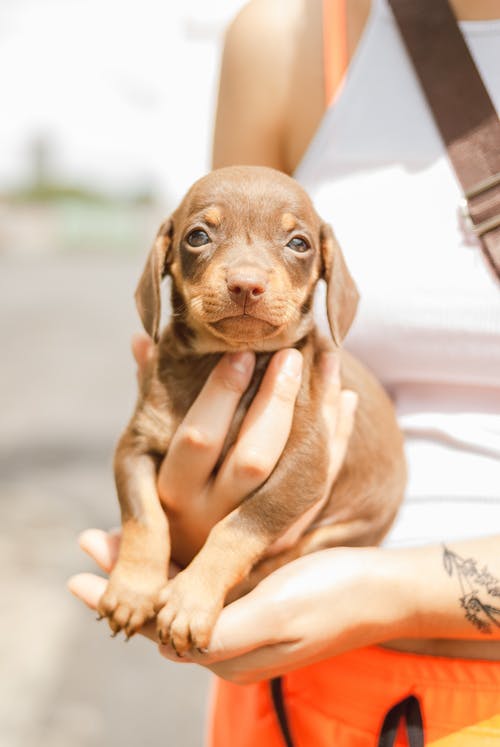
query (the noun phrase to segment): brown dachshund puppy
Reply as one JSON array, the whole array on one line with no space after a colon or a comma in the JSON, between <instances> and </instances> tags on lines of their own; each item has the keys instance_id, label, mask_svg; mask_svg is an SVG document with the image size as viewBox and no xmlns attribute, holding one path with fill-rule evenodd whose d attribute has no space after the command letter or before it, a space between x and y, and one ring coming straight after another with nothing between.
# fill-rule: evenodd
<instances>
[{"instance_id":1,"label":"brown dachshund puppy","mask_svg":"<svg viewBox=\"0 0 500 747\"><path fill-rule=\"evenodd\" d=\"M303 353L303 374L288 444L270 477L212 530L194 558L175 558L188 566L169 582L161 597L165 603L157 618L160 641L170 641L178 653L208 646L213 625L230 591L243 586L254 568L253 582L290 558L329 546L377 544L389 529L403 495L406 475L401 436L390 401L372 375L347 353L341 352L341 385L358 392L359 400L354 427L344 464L327 501L320 504L327 476L329 453L326 426L321 417L321 389L317 365L320 354L332 345L318 337L313 320L313 297L318 278L327 282L327 312L333 340L339 346L354 318L359 296L330 227L321 221L304 190L291 178L270 168L232 167L214 171L195 183L172 216L161 226L137 288L136 301L145 329L157 343L154 357L141 388L136 410L118 445L115 458L115 475L122 514L123 532L119 557L98 608L115 632L123 629L128 637L157 612L159 593L165 586L171 545L167 517L157 493L157 471L174 433L223 352L250 349L258 354L253 378L240 403L224 448L227 454L274 350L294 346ZM315 504L320 510L292 548L258 565L270 547ZM172 279L172 318L160 338L160 282L169 273Z\"/></svg>"}]
</instances>

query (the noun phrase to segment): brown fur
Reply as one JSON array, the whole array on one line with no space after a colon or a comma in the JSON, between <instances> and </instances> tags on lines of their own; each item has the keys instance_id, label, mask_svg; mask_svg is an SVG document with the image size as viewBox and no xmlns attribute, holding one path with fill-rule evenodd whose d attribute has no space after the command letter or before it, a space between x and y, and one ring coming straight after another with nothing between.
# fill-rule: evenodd
<instances>
[{"instance_id":1,"label":"brown fur","mask_svg":"<svg viewBox=\"0 0 500 747\"><path fill-rule=\"evenodd\" d=\"M304 357L303 375L288 443L271 476L235 510L213 527L202 547L181 547L172 536L173 557L187 567L164 589L158 621L160 640L169 640L181 654L191 646L207 647L213 625L229 593L243 593L271 570L297 555L336 545L373 545L386 534L402 498L406 476L401 437L390 401L374 377L348 353L340 352L342 385L359 393L359 400L354 429L344 464L327 502L297 543L271 558L265 556L272 544L322 497L329 459L326 427L322 419L318 356L332 344L318 337L312 316L312 297L319 277L327 281L327 312L334 342L339 346L355 315L358 295L330 227L321 222L305 192L291 178L267 168L235 167L214 171L193 186L172 216L161 226L135 295L145 329L159 344L145 377L134 414L117 448L115 462L116 481L123 519L123 537L119 558L98 608L116 632L123 628L128 636L154 615L160 590L165 586L170 547L168 523L156 491L157 468L177 428L221 354L229 350L255 349L257 360L253 378L238 407L221 459L234 441L244 415L257 390L273 351L295 345ZM160 281L168 273L172 278L172 320L160 337Z\"/></svg>"}]
</instances>

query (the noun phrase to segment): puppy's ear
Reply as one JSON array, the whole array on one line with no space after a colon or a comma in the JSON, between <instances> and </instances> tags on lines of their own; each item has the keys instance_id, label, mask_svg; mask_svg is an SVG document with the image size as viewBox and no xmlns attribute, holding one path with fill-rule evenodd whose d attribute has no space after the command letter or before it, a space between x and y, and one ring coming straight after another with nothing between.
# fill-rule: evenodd
<instances>
[{"instance_id":1,"label":"puppy's ear","mask_svg":"<svg viewBox=\"0 0 500 747\"><path fill-rule=\"evenodd\" d=\"M320 231L322 262L322 276L327 284L327 315L332 336L336 345L340 346L353 321L359 301L359 294L345 262L342 252L330 226L323 222Z\"/></svg>"},{"instance_id":2,"label":"puppy's ear","mask_svg":"<svg viewBox=\"0 0 500 747\"><path fill-rule=\"evenodd\" d=\"M159 338L159 329L161 313L161 302L160 285L168 270L168 261L173 235L173 224L170 217L161 225L149 254L135 293L136 306L146 332L157 342Z\"/></svg>"}]
</instances>

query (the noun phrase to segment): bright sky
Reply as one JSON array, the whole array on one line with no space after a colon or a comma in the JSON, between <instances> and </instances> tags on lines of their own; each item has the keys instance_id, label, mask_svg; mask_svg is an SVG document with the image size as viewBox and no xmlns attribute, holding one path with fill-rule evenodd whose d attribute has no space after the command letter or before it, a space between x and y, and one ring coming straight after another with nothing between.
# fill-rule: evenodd
<instances>
[{"instance_id":1,"label":"bright sky","mask_svg":"<svg viewBox=\"0 0 500 747\"><path fill-rule=\"evenodd\" d=\"M38 135L45 135L53 142L55 167L62 177L97 188L125 190L151 185L163 195L177 199L195 178L207 170L222 30L244 0L185 0L181 3L168 0L2 0L0 7L0 76L2 95L2 114L0 120L0 188L21 183L29 174L28 144Z\"/></svg>"}]
</instances>

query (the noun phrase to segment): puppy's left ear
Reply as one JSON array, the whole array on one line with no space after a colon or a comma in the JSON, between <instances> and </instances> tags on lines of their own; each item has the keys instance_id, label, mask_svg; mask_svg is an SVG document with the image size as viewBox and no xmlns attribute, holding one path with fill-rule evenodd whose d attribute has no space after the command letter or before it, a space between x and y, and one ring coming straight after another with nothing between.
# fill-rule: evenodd
<instances>
[{"instance_id":1,"label":"puppy's left ear","mask_svg":"<svg viewBox=\"0 0 500 747\"><path fill-rule=\"evenodd\" d=\"M322 260L322 276L327 284L327 315L332 336L336 345L340 346L352 323L357 309L359 298L359 293L346 265L342 252L330 226L323 222L320 231L321 252Z\"/></svg>"},{"instance_id":2,"label":"puppy's left ear","mask_svg":"<svg viewBox=\"0 0 500 747\"><path fill-rule=\"evenodd\" d=\"M153 339L156 344L159 338L159 329L161 314L161 299L160 286L162 280L168 272L168 262L173 236L173 223L171 217L161 225L149 254L135 293L136 306L145 330Z\"/></svg>"}]
</instances>

